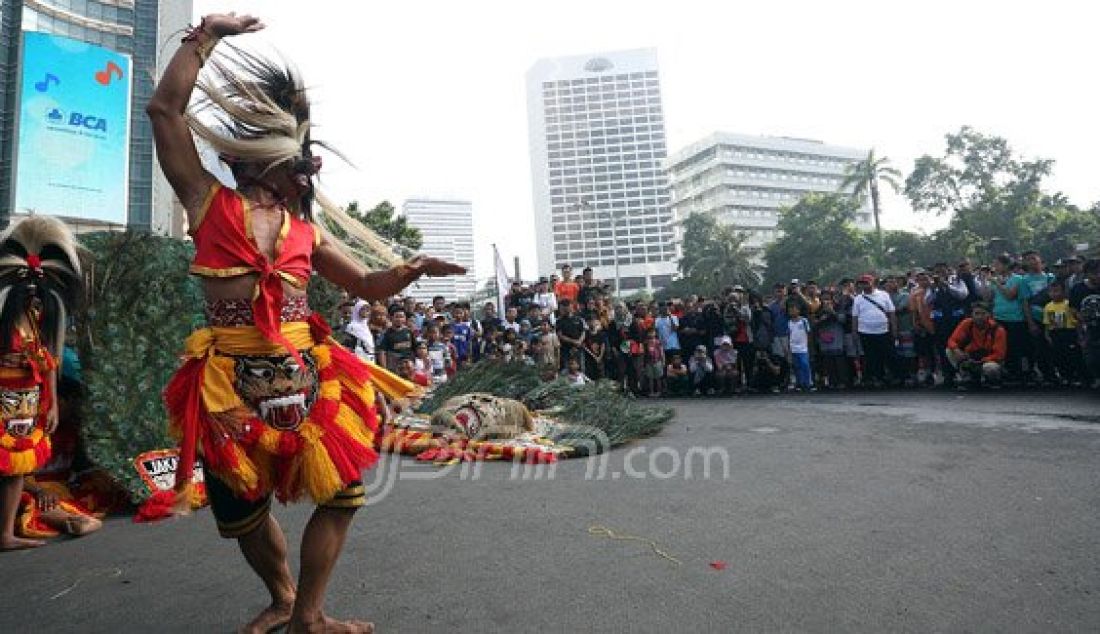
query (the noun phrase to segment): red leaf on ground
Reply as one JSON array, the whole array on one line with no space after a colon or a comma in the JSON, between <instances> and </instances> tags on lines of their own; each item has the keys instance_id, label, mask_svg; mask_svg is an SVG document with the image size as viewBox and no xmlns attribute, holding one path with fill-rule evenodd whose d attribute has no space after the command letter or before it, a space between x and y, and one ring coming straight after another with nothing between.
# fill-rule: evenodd
<instances>
[{"instance_id":1,"label":"red leaf on ground","mask_svg":"<svg viewBox=\"0 0 1100 634\"><path fill-rule=\"evenodd\" d=\"M709 563L709 566L716 570L723 570L727 568L727 564L725 561L717 560Z\"/></svg>"}]
</instances>

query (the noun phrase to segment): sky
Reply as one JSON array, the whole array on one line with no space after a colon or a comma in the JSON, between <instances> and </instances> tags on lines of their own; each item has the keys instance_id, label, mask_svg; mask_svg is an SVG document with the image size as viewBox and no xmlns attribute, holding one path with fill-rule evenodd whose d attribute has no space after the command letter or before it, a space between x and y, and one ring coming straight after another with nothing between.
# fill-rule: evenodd
<instances>
[{"instance_id":1,"label":"sky","mask_svg":"<svg viewBox=\"0 0 1100 634\"><path fill-rule=\"evenodd\" d=\"M193 1L196 15L227 11L257 14L268 26L263 33L242 37L238 44L273 46L299 67L312 92L315 136L335 144L350 160L351 166L327 156L321 183L334 200L368 205L420 196L465 198L473 201L478 280L492 276L492 243L511 267L512 256L520 256L523 278L536 275L526 99L525 72L540 58L648 47L657 48L670 154L714 131L814 138L831 144L874 149L907 175L919 155L944 153L944 135L966 125L1003 137L1023 156L1055 159L1050 186L1081 206L1100 201L1096 155L1100 147L1094 31L1100 11L1087 2L943 1L912 3L845 1L728 2L623 0L353 2L348 0ZM883 226L927 232L946 225L946 218L913 213L903 196L889 195L884 201Z\"/></svg>"}]
</instances>

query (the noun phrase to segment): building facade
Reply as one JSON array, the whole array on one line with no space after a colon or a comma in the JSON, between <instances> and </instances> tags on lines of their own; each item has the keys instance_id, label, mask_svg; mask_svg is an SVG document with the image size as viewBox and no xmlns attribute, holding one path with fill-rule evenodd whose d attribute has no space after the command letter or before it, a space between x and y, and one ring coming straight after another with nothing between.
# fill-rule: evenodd
<instances>
[{"instance_id":1,"label":"building facade","mask_svg":"<svg viewBox=\"0 0 1100 634\"><path fill-rule=\"evenodd\" d=\"M676 271L674 235L664 164L667 154L665 128L656 51L652 48L540 60L527 73L530 147L538 264L538 274L547 275L569 263L577 270L590 265L598 278L611 282L618 276L623 292L663 287Z\"/></svg>"},{"instance_id":2,"label":"building facade","mask_svg":"<svg viewBox=\"0 0 1100 634\"><path fill-rule=\"evenodd\" d=\"M782 137L740 135L719 132L712 134L676 153L668 159L668 172L671 184L671 202L675 218L679 221L694 213L710 213L720 222L737 228L746 237L745 246L760 256L764 248L778 237L777 225L780 209L794 204L806 193L836 193L848 166L867 157L868 150L827 145L820 141ZM873 228L871 205L866 202L856 215L856 225L862 229Z\"/></svg>"},{"instance_id":3,"label":"building facade","mask_svg":"<svg viewBox=\"0 0 1100 634\"><path fill-rule=\"evenodd\" d=\"M423 254L438 257L465 267L467 271L465 275L435 278L423 277L406 292L419 300L429 300L436 295L442 295L450 301L469 298L474 295L476 287L474 236L472 204L468 201L448 199L416 198L404 201L401 213L406 217L408 224L420 230L423 241L419 252Z\"/></svg>"},{"instance_id":4,"label":"building facade","mask_svg":"<svg viewBox=\"0 0 1100 634\"><path fill-rule=\"evenodd\" d=\"M128 184L128 226L133 229L180 236L183 224L181 210L175 202L169 185L156 164L151 125L143 110L154 92L154 76L159 76L178 47L178 32L189 24L192 18L192 0L0 0L0 138L4 139L0 153L0 215L10 210L14 187L13 178L14 131L18 114L17 94L19 83L18 64L22 30L42 32L69 37L105 47L131 56L133 61Z\"/></svg>"}]
</instances>

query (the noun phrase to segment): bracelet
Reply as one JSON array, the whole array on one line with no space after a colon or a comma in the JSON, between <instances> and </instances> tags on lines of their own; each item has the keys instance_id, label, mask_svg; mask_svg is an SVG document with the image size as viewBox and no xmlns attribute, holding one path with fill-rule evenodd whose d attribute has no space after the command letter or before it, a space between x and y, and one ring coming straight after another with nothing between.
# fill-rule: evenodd
<instances>
[{"instance_id":1,"label":"bracelet","mask_svg":"<svg viewBox=\"0 0 1100 634\"><path fill-rule=\"evenodd\" d=\"M206 18L204 17L197 26L189 27L180 43L197 42L196 53L200 59L200 63L204 65L208 59L214 48L220 40L220 36L210 33L206 27Z\"/></svg>"},{"instance_id":2,"label":"bracelet","mask_svg":"<svg viewBox=\"0 0 1100 634\"><path fill-rule=\"evenodd\" d=\"M407 278L408 280L406 284L411 283L419 279L422 274L407 263L402 263L393 268L394 270L403 283Z\"/></svg>"}]
</instances>

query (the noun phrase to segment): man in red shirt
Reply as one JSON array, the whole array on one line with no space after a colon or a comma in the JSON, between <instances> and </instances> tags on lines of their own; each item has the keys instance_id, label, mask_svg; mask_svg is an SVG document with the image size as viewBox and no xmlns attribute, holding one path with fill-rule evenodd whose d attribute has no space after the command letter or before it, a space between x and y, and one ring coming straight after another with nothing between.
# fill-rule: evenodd
<instances>
[{"instance_id":1,"label":"man in red shirt","mask_svg":"<svg viewBox=\"0 0 1100 634\"><path fill-rule=\"evenodd\" d=\"M1007 351L1007 336L1005 328L993 319L988 304L977 303L973 305L971 317L963 320L956 328L948 341L946 354L948 360L960 373L964 380L968 378L975 384L979 384L983 379L989 387L998 388ZM961 382L960 389L966 389Z\"/></svg>"},{"instance_id":2,"label":"man in red shirt","mask_svg":"<svg viewBox=\"0 0 1100 634\"><path fill-rule=\"evenodd\" d=\"M562 279L554 285L554 293L560 306L564 299L572 302L576 301L579 293L580 287L573 278L572 269L571 265L567 264L562 266Z\"/></svg>"}]
</instances>

